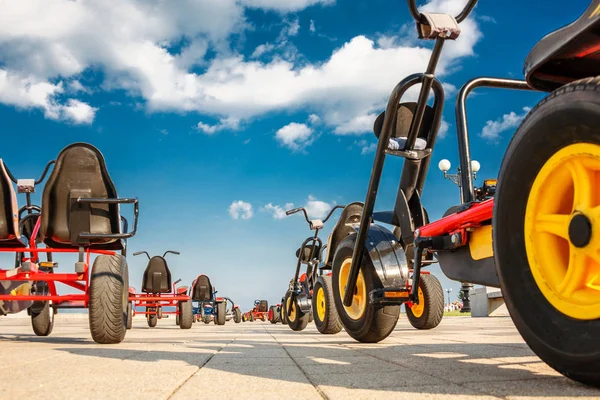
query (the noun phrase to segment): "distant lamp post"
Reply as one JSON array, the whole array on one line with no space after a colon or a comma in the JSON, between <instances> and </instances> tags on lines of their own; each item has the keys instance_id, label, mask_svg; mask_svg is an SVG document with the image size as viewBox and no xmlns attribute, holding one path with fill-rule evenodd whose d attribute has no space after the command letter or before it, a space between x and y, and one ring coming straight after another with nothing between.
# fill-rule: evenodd
<instances>
[{"instance_id":1,"label":"distant lamp post","mask_svg":"<svg viewBox=\"0 0 600 400\"><path fill-rule=\"evenodd\" d=\"M446 289L447 294L448 292L448 305L452 304L451 303L450 294L452 292L452 288L447 288L449 289Z\"/></svg>"},{"instance_id":2,"label":"distant lamp post","mask_svg":"<svg viewBox=\"0 0 600 400\"><path fill-rule=\"evenodd\" d=\"M457 174L448 174L451 167L450 161L446 159L442 159L438 164L438 168L443 172L444 178L449 180L459 186L460 198L462 204L464 202L462 192L461 171L459 166L457 169ZM461 290L463 293L463 306L461 309L461 313L471 312L469 293L474 284L466 282L461 282ZM471 169L473 173L473 179L476 179L476 175L482 166L477 160L471 160Z\"/></svg>"}]
</instances>

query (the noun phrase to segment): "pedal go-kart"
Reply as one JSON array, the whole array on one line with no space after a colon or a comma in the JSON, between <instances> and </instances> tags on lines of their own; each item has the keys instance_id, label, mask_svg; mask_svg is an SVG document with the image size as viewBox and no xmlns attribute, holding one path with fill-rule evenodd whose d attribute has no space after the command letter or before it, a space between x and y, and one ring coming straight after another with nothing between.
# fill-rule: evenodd
<instances>
[{"instance_id":1,"label":"pedal go-kart","mask_svg":"<svg viewBox=\"0 0 600 400\"><path fill-rule=\"evenodd\" d=\"M247 322L247 321L252 322L256 320L261 320L264 322L268 320L268 315L269 311L268 300L255 300L253 309L247 312L242 315L242 321Z\"/></svg>"},{"instance_id":2,"label":"pedal go-kart","mask_svg":"<svg viewBox=\"0 0 600 400\"><path fill-rule=\"evenodd\" d=\"M119 343L125 338L128 315L128 271L126 259L126 239L134 236L137 230L138 202L136 198L119 198L106 168L104 158L98 149L86 143L75 143L63 149L55 160L48 163L39 179L15 179L0 159L0 201L4 210L0 215L0 252L15 252L15 268L0 270L0 316L28 309L34 333L39 336L48 336L53 328L55 314L62 308L88 308L91 336L95 342L103 344ZM58 264L52 257L59 253L73 253L79 255L71 273L57 273ZM133 204L134 223L132 231L128 232L127 220L119 213L120 204ZM43 182L52 164L53 168L43 189L41 207L33 204L31 198L36 186ZM82 293L58 294L57 282L76 289ZM26 205L19 209L12 182L17 185L18 193L25 193ZM97 256L90 269L91 255Z\"/></svg>"},{"instance_id":3,"label":"pedal go-kart","mask_svg":"<svg viewBox=\"0 0 600 400\"><path fill-rule=\"evenodd\" d=\"M600 387L600 238L596 225L600 223L600 193L596 188L600 180L600 77L600 59L596 56L600 43L600 1L595 0L577 21L546 36L532 49L525 62L526 81L484 77L473 79L462 87L457 97L456 110L461 176L461 205L452 207L443 219L429 223L420 198L440 122L444 92L441 84L435 77L435 68L445 41L456 39L461 31L458 24L466 18L475 6L477 0L470 0L458 16L419 13L414 0L407 0L420 37L436 41L426 73L412 75L400 82L392 92L386 110L375 122L375 132L379 140L359 231L345 238L335 250L333 269L334 298L342 323L351 336L362 342L376 342L389 335L394 325L400 303L408 301L419 305L420 270L436 254L443 271L450 279L500 287L512 319L525 341L539 357L559 372L572 379ZM477 87L543 91L552 93L531 110L514 135L504 156L495 193L488 200L473 184L465 104L466 96ZM397 200L393 211L373 213L373 209L386 154L405 157ZM400 103L402 95L415 84L422 84L417 103ZM397 237L372 221L396 225ZM426 105L431 89L435 95L433 107Z\"/></svg>"},{"instance_id":4,"label":"pedal go-kart","mask_svg":"<svg viewBox=\"0 0 600 400\"><path fill-rule=\"evenodd\" d=\"M268 316L267 320L273 324L274 324L282 322L281 315L281 304L276 304L278 305L272 305L269 307Z\"/></svg>"},{"instance_id":5,"label":"pedal go-kart","mask_svg":"<svg viewBox=\"0 0 600 400\"><path fill-rule=\"evenodd\" d=\"M176 323L182 329L189 329L192 327L193 317L192 303L191 298L187 295L188 287L186 286L177 287L177 284L182 280L178 280L172 283L171 272L165 258L168 253L179 255L179 252L168 250L161 256L156 256L150 257L147 251L141 251L133 253L134 256L145 254L149 260L143 275L142 286L142 293L136 293L130 289L129 300L130 302L128 315L132 315L142 314L146 316L147 322L149 327L155 327L159 319L163 319L163 315L175 315ZM131 328L132 322L131 317L128 321L128 328ZM163 310L163 307L168 308L175 308L174 311ZM145 311L136 311L137 307L145 308Z\"/></svg>"},{"instance_id":6,"label":"pedal go-kart","mask_svg":"<svg viewBox=\"0 0 600 400\"><path fill-rule=\"evenodd\" d=\"M207 275L199 275L193 283L190 289L190 294L192 301L196 303L193 308L194 319L199 322L201 321L207 324L213 321L217 325L224 325L227 319L227 302L232 300L222 297L216 297L217 292L213 287ZM231 313L235 321L238 317L241 322L241 312L238 307L232 303Z\"/></svg>"},{"instance_id":7,"label":"pedal go-kart","mask_svg":"<svg viewBox=\"0 0 600 400\"><path fill-rule=\"evenodd\" d=\"M328 245L324 245L318 235L320 231L336 210L344 208L344 206L339 205L332 208L323 220L310 220L306 211L303 207L286 211L288 216L301 211L314 234L305 239L300 247L296 252L297 261L295 273L283 298L282 317L293 331L300 331L306 328L312 317L319 332L326 334L334 334L340 332L342 327L332 300L331 263L322 261L322 256ZM301 265L307 265L304 273L300 274ZM344 213L340 219L344 219ZM348 207L348 211L353 209Z\"/></svg>"}]
</instances>

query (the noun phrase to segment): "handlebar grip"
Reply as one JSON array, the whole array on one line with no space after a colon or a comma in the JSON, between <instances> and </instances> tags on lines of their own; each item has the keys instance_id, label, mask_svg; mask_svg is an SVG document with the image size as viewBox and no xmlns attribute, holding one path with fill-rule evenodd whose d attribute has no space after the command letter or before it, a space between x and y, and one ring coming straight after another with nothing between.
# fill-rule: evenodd
<instances>
[{"instance_id":1,"label":"handlebar grip","mask_svg":"<svg viewBox=\"0 0 600 400\"><path fill-rule=\"evenodd\" d=\"M297 212L301 210L301 208L297 208L290 210L286 211L286 215L288 216Z\"/></svg>"},{"instance_id":2,"label":"handlebar grip","mask_svg":"<svg viewBox=\"0 0 600 400\"><path fill-rule=\"evenodd\" d=\"M139 252L135 252L134 251L133 256L137 256L142 254L145 252L143 251L137 251Z\"/></svg>"},{"instance_id":3,"label":"handlebar grip","mask_svg":"<svg viewBox=\"0 0 600 400\"><path fill-rule=\"evenodd\" d=\"M468 16L472 11L476 4L478 0L468 0L468 1L464 8L455 18L458 24L461 22L468 17ZM410 13L416 22L420 22L420 16L421 14L418 9L416 4L416 0L407 0Z\"/></svg>"}]
</instances>

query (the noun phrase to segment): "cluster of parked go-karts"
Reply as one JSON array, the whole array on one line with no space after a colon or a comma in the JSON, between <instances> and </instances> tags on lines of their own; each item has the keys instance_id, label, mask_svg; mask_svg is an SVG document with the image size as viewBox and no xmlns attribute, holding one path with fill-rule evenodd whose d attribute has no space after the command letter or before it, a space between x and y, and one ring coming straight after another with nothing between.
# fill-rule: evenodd
<instances>
[{"instance_id":1,"label":"cluster of parked go-karts","mask_svg":"<svg viewBox=\"0 0 600 400\"><path fill-rule=\"evenodd\" d=\"M432 222L422 204L423 189L442 117L445 90L434 74L445 42L460 37L460 24L471 12L478 0L470 0L458 16L419 12L415 0L407 0L420 38L435 41L427 71L406 77L393 89L386 108L375 120L374 131L378 144L365 202L334 207L324 220L310 219L303 207L287 211L288 216L301 211L314 234L305 239L296 253L296 269L280 305L269 307L265 300L256 301L254 308L243 315L229 298L218 297L207 276L201 274L188 289L173 282L164 256L151 256L142 283L142 294L129 289L126 241L137 231L138 203L136 198L119 198L109 176L101 153L92 146L80 143L69 146L47 165L39 179L16 179L0 160L0 251L15 253L14 268L0 270L0 315L28 309L35 334L43 336L51 333L55 314L60 308L89 307L89 324L93 339L100 344L122 342L134 314L144 314L150 327L165 315L175 315L180 328L188 329L195 320L222 325L228 320L282 322L301 332L313 318L318 331L327 335L344 330L359 342L379 342L392 333L404 304L410 323L417 329L436 328L443 316L443 292L438 280L423 269L436 262L450 279L502 288L504 299L517 328L532 350L555 370L575 380L600 387L600 237L596 223L600 220L600 196L597 189L600 178L600 94L599 87L600 1L594 0L581 18L541 40L530 53L525 64L526 81L483 77L470 80L456 95L456 121L460 162L460 204L450 207L442 218ZM530 111L510 142L499 173L498 184L474 188L465 105L468 93L479 87L553 92ZM393 211L373 212L386 155L403 157L404 163ZM71 273L59 273L54 254L71 253L76 258ZM318 234L337 209L343 209L327 243L323 243ZM134 223L131 232L119 209L121 204L133 204ZM42 191L41 206L32 204L32 194L55 164ZM412 86L420 86L417 102L402 101L403 96ZM57 282L77 289L80 293L58 295ZM27 202L18 209L13 183Z\"/></svg>"}]
</instances>

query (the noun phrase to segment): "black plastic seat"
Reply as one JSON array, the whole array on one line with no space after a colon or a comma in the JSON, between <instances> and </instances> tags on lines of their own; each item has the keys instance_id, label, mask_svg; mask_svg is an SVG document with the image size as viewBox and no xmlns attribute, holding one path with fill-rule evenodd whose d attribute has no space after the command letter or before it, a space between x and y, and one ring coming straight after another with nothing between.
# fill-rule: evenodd
<instances>
[{"instance_id":1,"label":"black plastic seat","mask_svg":"<svg viewBox=\"0 0 600 400\"><path fill-rule=\"evenodd\" d=\"M23 243L19 240L20 235L18 227L18 208L16 195L10 179L2 160L0 158L0 200L1 204L0 215L0 247L9 248L24 247Z\"/></svg>"},{"instance_id":2,"label":"black plastic seat","mask_svg":"<svg viewBox=\"0 0 600 400\"><path fill-rule=\"evenodd\" d=\"M170 293L172 289L171 278L171 274L166 261L162 256L154 256L149 261L143 275L142 292L151 293Z\"/></svg>"},{"instance_id":3,"label":"black plastic seat","mask_svg":"<svg viewBox=\"0 0 600 400\"><path fill-rule=\"evenodd\" d=\"M121 233L121 224L118 204L72 204L71 199L79 197L84 198L109 198L114 199L118 197L115 187L108 173L103 156L99 150L93 146L85 143L75 143L62 150L57 159L53 170L44 188L42 196L42 208L41 237L48 246L56 248L64 248L79 247L83 243L78 241L77 237L79 233L87 231L96 234L114 234ZM110 238L93 239L83 245L98 249L115 250L122 250L124 245L122 240Z\"/></svg>"},{"instance_id":4,"label":"black plastic seat","mask_svg":"<svg viewBox=\"0 0 600 400\"><path fill-rule=\"evenodd\" d=\"M598 75L600 63L600 2L596 0L591 3L582 16L572 23L549 34L540 40L527 56L524 67L524 73L530 86L538 90L551 91L567 83L583 78Z\"/></svg>"},{"instance_id":5,"label":"black plastic seat","mask_svg":"<svg viewBox=\"0 0 600 400\"><path fill-rule=\"evenodd\" d=\"M211 284L210 279L205 275L199 275L193 283L191 288L192 292L192 300L199 301L212 301L213 288Z\"/></svg>"},{"instance_id":6,"label":"black plastic seat","mask_svg":"<svg viewBox=\"0 0 600 400\"><path fill-rule=\"evenodd\" d=\"M260 300L257 306L257 312L268 312L268 301L266 300Z\"/></svg>"},{"instance_id":7,"label":"black plastic seat","mask_svg":"<svg viewBox=\"0 0 600 400\"><path fill-rule=\"evenodd\" d=\"M396 123L391 137L396 138L407 137L408 135L417 104L416 102L406 102L400 104L398 109ZM418 137L427 140L428 138L435 112L431 106L426 106L424 114L423 121ZM376 137L379 138L383 125L385 117L385 110L375 119L373 130Z\"/></svg>"},{"instance_id":8,"label":"black plastic seat","mask_svg":"<svg viewBox=\"0 0 600 400\"><path fill-rule=\"evenodd\" d=\"M308 245L304 247L304 254L302 254L302 258L301 256L301 248L297 249L296 253L296 257L300 258L301 257L301 261L301 262L305 264L309 263L312 259L317 258L319 257L321 246L317 245L316 244L315 249L312 255L312 258L311 257L312 244L310 242Z\"/></svg>"},{"instance_id":9,"label":"black plastic seat","mask_svg":"<svg viewBox=\"0 0 600 400\"><path fill-rule=\"evenodd\" d=\"M325 261L325 268L331 268L333 261L334 253L331 249L336 249L340 242L349 235L356 232L354 225L359 224L363 209L363 203L355 202L347 205L343 210L339 218L329 237L327 248L327 258Z\"/></svg>"}]
</instances>

